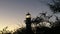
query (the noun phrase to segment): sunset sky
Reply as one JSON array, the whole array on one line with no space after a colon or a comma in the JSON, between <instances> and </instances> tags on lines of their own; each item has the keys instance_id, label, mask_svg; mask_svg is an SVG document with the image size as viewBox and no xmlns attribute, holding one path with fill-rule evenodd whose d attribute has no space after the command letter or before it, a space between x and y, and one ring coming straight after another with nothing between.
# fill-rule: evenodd
<instances>
[{"instance_id":1,"label":"sunset sky","mask_svg":"<svg viewBox=\"0 0 60 34\"><path fill-rule=\"evenodd\" d=\"M29 12L33 15L31 16L34 17L38 15L39 15L40 12L45 11L50 11L49 7L47 6L47 2L50 2L50 0L0 0L0 30L6 26L10 27L7 29L13 30L13 29L18 27L22 27L22 24L24 26L25 15L28 11Z\"/></svg>"}]
</instances>

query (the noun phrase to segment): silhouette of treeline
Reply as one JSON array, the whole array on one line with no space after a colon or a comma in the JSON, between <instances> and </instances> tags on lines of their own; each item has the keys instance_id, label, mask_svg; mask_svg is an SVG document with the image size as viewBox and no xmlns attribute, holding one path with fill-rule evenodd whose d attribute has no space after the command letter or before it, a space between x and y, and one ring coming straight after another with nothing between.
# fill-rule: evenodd
<instances>
[{"instance_id":1,"label":"silhouette of treeline","mask_svg":"<svg viewBox=\"0 0 60 34\"><path fill-rule=\"evenodd\" d=\"M57 34L60 33L60 24L59 23L60 23L60 20L56 17L57 21L56 21L56 24L53 24L45 19L45 20L41 16L32 19L32 22L33 24L36 24L35 28L34 28L34 31L32 26L32 30L34 34ZM14 34L26 34L26 28L20 28L15 31ZM39 27L41 25L37 26L37 24L39 24L40 22L44 22L45 21L51 24L50 26L51 26L51 28L44 26ZM40 13L45 16L44 17L46 17L46 13ZM48 19L51 18L51 16L50 17L47 17ZM32 33L29 33L29 34L32 34ZM52 26L51 25L52 25ZM27 32L28 33L28 32Z\"/></svg>"},{"instance_id":2,"label":"silhouette of treeline","mask_svg":"<svg viewBox=\"0 0 60 34\"><path fill-rule=\"evenodd\" d=\"M12 31L6 30L8 27L7 25L6 28L5 26L1 32L0 30L0 34L12 34Z\"/></svg>"}]
</instances>

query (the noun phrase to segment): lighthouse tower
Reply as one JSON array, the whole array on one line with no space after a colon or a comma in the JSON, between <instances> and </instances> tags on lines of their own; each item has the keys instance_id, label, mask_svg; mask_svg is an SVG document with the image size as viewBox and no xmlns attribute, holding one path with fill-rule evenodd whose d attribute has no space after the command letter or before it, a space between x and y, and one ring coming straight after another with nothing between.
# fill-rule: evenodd
<instances>
[{"instance_id":1,"label":"lighthouse tower","mask_svg":"<svg viewBox=\"0 0 60 34\"><path fill-rule=\"evenodd\" d=\"M26 15L26 34L34 34L31 27L31 22L32 24L31 19L31 15L32 14L28 13Z\"/></svg>"},{"instance_id":2,"label":"lighthouse tower","mask_svg":"<svg viewBox=\"0 0 60 34\"><path fill-rule=\"evenodd\" d=\"M32 14L28 13L26 15L26 30L29 31L31 30L31 15Z\"/></svg>"}]
</instances>

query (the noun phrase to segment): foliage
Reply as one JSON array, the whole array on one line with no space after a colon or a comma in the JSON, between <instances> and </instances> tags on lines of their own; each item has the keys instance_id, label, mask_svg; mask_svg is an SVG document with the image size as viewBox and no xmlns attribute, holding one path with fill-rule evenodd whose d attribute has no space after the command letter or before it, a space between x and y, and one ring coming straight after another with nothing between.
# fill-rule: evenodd
<instances>
[{"instance_id":1,"label":"foliage","mask_svg":"<svg viewBox=\"0 0 60 34\"><path fill-rule=\"evenodd\" d=\"M26 33L26 29L24 28L20 28L16 30L13 34L25 34Z\"/></svg>"},{"instance_id":2,"label":"foliage","mask_svg":"<svg viewBox=\"0 0 60 34\"><path fill-rule=\"evenodd\" d=\"M51 7L50 8L54 13L59 12L60 12L60 0L51 0L54 2L52 3L47 4Z\"/></svg>"},{"instance_id":3,"label":"foliage","mask_svg":"<svg viewBox=\"0 0 60 34\"><path fill-rule=\"evenodd\" d=\"M0 31L2 34L11 34L12 32L13 31L5 30L9 27L7 26L5 27L4 27L2 31Z\"/></svg>"}]
</instances>

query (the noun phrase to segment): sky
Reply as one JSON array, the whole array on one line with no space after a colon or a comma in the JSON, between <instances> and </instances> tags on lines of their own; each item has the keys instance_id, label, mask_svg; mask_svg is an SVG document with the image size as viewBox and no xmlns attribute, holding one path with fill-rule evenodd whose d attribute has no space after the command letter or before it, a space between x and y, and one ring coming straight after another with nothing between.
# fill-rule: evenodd
<instances>
[{"instance_id":1,"label":"sky","mask_svg":"<svg viewBox=\"0 0 60 34\"><path fill-rule=\"evenodd\" d=\"M39 15L40 12L45 11L49 11L47 12L51 11L48 6L47 3L51 1L52 0L0 0L0 29L4 28L4 27L8 26L8 30L12 30L18 27L26 26L25 25L25 21L24 23L25 17L25 15L28 13L26 12L30 12L32 16L32 18L33 18L38 15Z\"/></svg>"}]
</instances>

